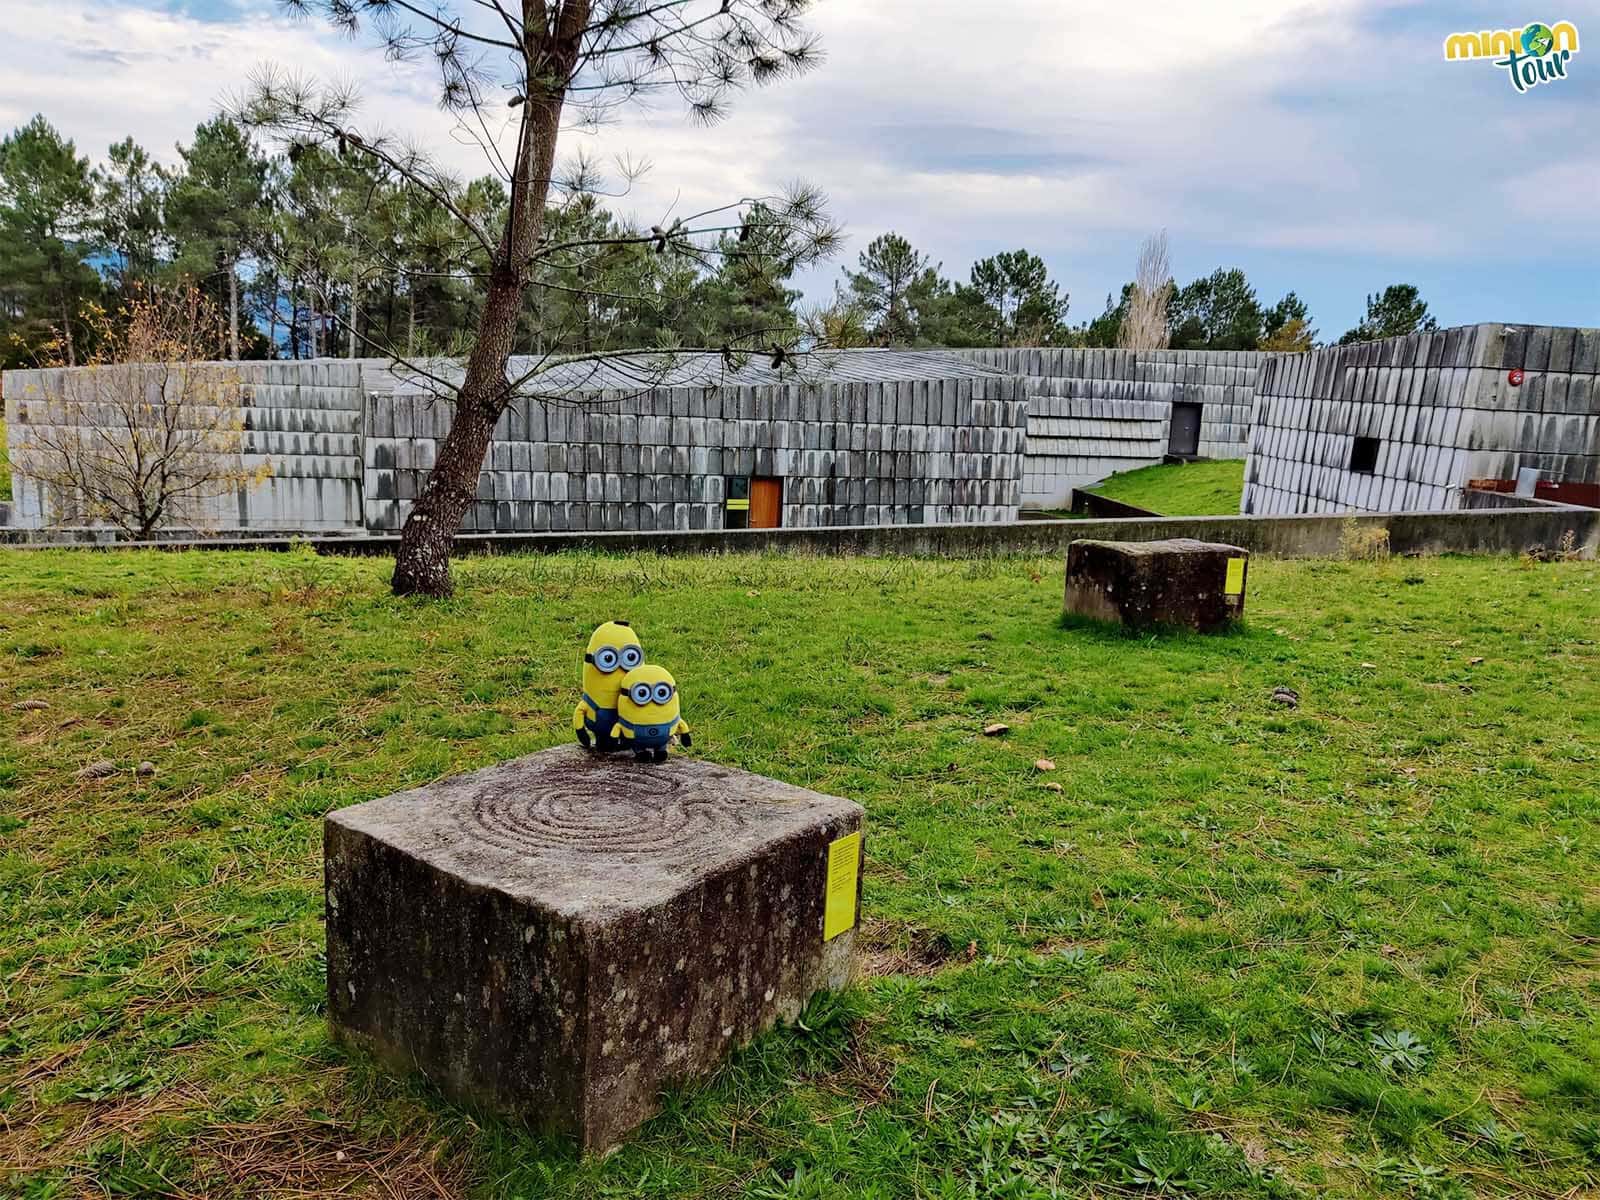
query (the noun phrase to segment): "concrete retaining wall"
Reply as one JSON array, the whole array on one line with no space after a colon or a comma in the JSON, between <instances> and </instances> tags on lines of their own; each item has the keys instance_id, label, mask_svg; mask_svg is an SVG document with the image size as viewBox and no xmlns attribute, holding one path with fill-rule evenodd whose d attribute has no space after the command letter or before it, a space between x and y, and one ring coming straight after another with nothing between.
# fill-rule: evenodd
<instances>
[{"instance_id":1,"label":"concrete retaining wall","mask_svg":"<svg viewBox=\"0 0 1600 1200\"><path fill-rule=\"evenodd\" d=\"M1181 537L1238 545L1257 553L1289 558L1340 557L1349 546L1371 546L1374 531L1387 531L1390 551L1397 554L1468 553L1521 553L1536 548L1562 545L1568 532L1579 551L1592 558L1600 547L1600 510L1546 507L1443 513L1405 513L1334 516L1163 518L1096 520L1031 520L995 525L901 526L756 530L499 534L463 534L456 540L457 553L543 553L582 549L621 553L699 554L777 552L813 554L899 555L965 558L1007 554L1059 554L1076 538L1134 541ZM244 549L281 550L308 543L321 553L351 555L391 555L398 539L389 535L344 537L165 540L146 545L167 550ZM86 533L83 541L63 543L87 549L113 549L112 543L91 541ZM31 536L14 530L14 540Z\"/></svg>"},{"instance_id":2,"label":"concrete retaining wall","mask_svg":"<svg viewBox=\"0 0 1600 1200\"><path fill-rule=\"evenodd\" d=\"M1024 463L1022 505L1032 508L1064 508L1073 489L1099 481L1115 472L1160 462L1168 450L1172 409L1175 402L1200 404L1199 457L1240 458L1245 456L1248 426L1257 373L1267 355L1257 352L1207 351L1137 351L1081 349L1008 349L968 351L975 361L1024 378L1028 404L1028 447Z\"/></svg>"},{"instance_id":3,"label":"concrete retaining wall","mask_svg":"<svg viewBox=\"0 0 1600 1200\"><path fill-rule=\"evenodd\" d=\"M1549 479L1592 484L1600 475L1600 330L1477 325L1269 359L1261 368L1252 414L1243 511L1274 514L1408 509L1451 510L1463 507L1463 485L1475 478L1513 479L1521 467L1536 467ZM1358 449L1376 454L1369 471L1358 457ZM1509 378L1512 370L1523 372L1518 384Z\"/></svg>"}]
</instances>

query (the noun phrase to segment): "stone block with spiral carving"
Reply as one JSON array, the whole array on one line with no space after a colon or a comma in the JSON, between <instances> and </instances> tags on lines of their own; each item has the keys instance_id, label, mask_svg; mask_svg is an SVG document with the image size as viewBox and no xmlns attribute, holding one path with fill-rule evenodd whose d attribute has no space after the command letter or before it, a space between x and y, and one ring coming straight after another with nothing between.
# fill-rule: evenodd
<instances>
[{"instance_id":1,"label":"stone block with spiral carving","mask_svg":"<svg viewBox=\"0 0 1600 1200\"><path fill-rule=\"evenodd\" d=\"M577 1139L588 1151L608 1148L656 1110L662 1089L702 1074L775 1023L796 1017L813 994L849 980L860 884L862 808L851 802L682 756L651 767L562 747L331 813L324 825L329 1012L335 1033L401 1070L418 1070L456 1099Z\"/></svg>"}]
</instances>

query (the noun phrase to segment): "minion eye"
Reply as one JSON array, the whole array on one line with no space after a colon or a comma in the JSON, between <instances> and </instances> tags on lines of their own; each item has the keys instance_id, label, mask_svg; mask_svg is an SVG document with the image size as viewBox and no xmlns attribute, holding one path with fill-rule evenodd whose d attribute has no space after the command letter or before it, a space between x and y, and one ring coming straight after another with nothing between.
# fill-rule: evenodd
<instances>
[{"instance_id":1,"label":"minion eye","mask_svg":"<svg viewBox=\"0 0 1600 1200\"><path fill-rule=\"evenodd\" d=\"M630 670L640 665L643 660L642 648L635 645L624 646L620 651L620 660L623 667Z\"/></svg>"},{"instance_id":2,"label":"minion eye","mask_svg":"<svg viewBox=\"0 0 1600 1200\"><path fill-rule=\"evenodd\" d=\"M619 660L617 651L610 647L602 647L594 654L594 661L597 668L604 673L612 672L617 668Z\"/></svg>"},{"instance_id":3,"label":"minion eye","mask_svg":"<svg viewBox=\"0 0 1600 1200\"><path fill-rule=\"evenodd\" d=\"M652 690L649 684L645 683L639 683L634 686L631 691L632 697L636 704L643 705L648 704L651 698Z\"/></svg>"},{"instance_id":4,"label":"minion eye","mask_svg":"<svg viewBox=\"0 0 1600 1200\"><path fill-rule=\"evenodd\" d=\"M657 704L666 704L671 698L673 693L673 689L671 685L664 682L655 685L654 690L654 699Z\"/></svg>"}]
</instances>

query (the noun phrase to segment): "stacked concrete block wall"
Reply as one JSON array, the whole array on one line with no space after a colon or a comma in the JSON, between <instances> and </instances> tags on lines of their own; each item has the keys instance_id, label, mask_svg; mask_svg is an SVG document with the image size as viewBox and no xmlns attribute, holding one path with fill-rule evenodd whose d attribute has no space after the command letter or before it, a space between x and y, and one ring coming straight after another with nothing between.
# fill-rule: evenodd
<instances>
[{"instance_id":1,"label":"stacked concrete block wall","mask_svg":"<svg viewBox=\"0 0 1600 1200\"><path fill-rule=\"evenodd\" d=\"M1113 473L1159 462L1165 452L1171 406L1158 401L1086 396L1079 380L1035 378L1028 380L1029 401L1027 450L1024 467L1023 500L1032 507L1060 507L1073 487L1096 482Z\"/></svg>"},{"instance_id":2,"label":"stacked concrete block wall","mask_svg":"<svg viewBox=\"0 0 1600 1200\"><path fill-rule=\"evenodd\" d=\"M1493 324L1461 327L1271 359L1261 371L1253 412L1242 512L1262 514L1324 513L1354 511L1446 511L1464 507L1463 487L1472 479L1512 479L1523 468L1537 468L1546 479L1577 483L1600 483L1600 331Z\"/></svg>"},{"instance_id":3,"label":"stacked concrete block wall","mask_svg":"<svg viewBox=\"0 0 1600 1200\"><path fill-rule=\"evenodd\" d=\"M345 361L219 363L215 376L230 389L238 384L238 405L228 416L243 427L234 436L198 435L202 458L216 458L219 472L235 477L266 467L263 481L210 496L188 509L182 523L201 529L254 529L329 532L362 528L360 453L362 410L359 370ZM138 374L153 388L157 368L26 370L5 373L7 435L15 456L16 526L40 529L72 519L72 503L28 471L30 435L42 432L57 446L94 445L91 433L96 427L114 429L123 417L116 404L107 401L106 389ZM200 411L187 429L214 429L216 408ZM178 408L179 428L184 428L185 409Z\"/></svg>"},{"instance_id":4,"label":"stacked concrete block wall","mask_svg":"<svg viewBox=\"0 0 1600 1200\"><path fill-rule=\"evenodd\" d=\"M978 372L963 377L719 387L661 387L635 392L607 388L568 401L518 400L503 417L479 481L478 498L465 527L478 533L530 530L700 530L726 527L728 477L768 477L782 481L782 525L804 527L917 523L989 522L1015 520L1020 500L1026 405L1018 379ZM448 406L386 372L368 375L369 401L376 420L367 443L367 525L374 530L394 530L403 525L446 428Z\"/></svg>"},{"instance_id":5,"label":"stacked concrete block wall","mask_svg":"<svg viewBox=\"0 0 1600 1200\"><path fill-rule=\"evenodd\" d=\"M1023 378L1029 403L1028 446L1024 464L1023 504L1030 508L1055 508L1066 503L1073 488L1100 481L1112 473L1162 461L1169 448L1174 404L1199 405L1199 422L1193 454L1208 458L1242 458L1244 454L1257 373L1267 356L1261 352L1020 348L968 352L975 361Z\"/></svg>"},{"instance_id":6,"label":"stacked concrete block wall","mask_svg":"<svg viewBox=\"0 0 1600 1200\"><path fill-rule=\"evenodd\" d=\"M237 527L244 529L298 529L312 531L360 531L363 527L363 481L361 467L365 420L360 363L343 360L321 360L309 362L281 361L240 364L247 400L244 448L247 463L264 463L271 472L262 486L240 490L231 500Z\"/></svg>"},{"instance_id":7,"label":"stacked concrete block wall","mask_svg":"<svg viewBox=\"0 0 1600 1200\"><path fill-rule=\"evenodd\" d=\"M1478 413L1473 422L1479 459L1474 460L1472 478L1514 479L1522 468L1538 469L1543 480L1561 483L1600 484L1600 328L1496 325L1476 326L1473 404ZM1508 378L1512 370L1523 372L1521 384L1513 388Z\"/></svg>"}]
</instances>

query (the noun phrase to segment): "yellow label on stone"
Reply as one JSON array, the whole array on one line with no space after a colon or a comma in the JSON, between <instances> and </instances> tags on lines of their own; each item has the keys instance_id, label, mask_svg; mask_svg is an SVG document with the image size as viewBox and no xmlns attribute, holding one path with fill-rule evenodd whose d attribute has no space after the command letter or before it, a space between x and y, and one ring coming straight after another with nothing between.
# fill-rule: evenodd
<instances>
[{"instance_id":1,"label":"yellow label on stone","mask_svg":"<svg viewBox=\"0 0 1600 1200\"><path fill-rule=\"evenodd\" d=\"M1226 569L1225 588L1225 594L1230 596L1241 595L1244 589L1245 575L1245 559L1235 557L1228 560Z\"/></svg>"},{"instance_id":2,"label":"yellow label on stone","mask_svg":"<svg viewBox=\"0 0 1600 1200\"><path fill-rule=\"evenodd\" d=\"M730 511L748 511L750 504L749 499L730 499L726 501L726 509Z\"/></svg>"},{"instance_id":3,"label":"yellow label on stone","mask_svg":"<svg viewBox=\"0 0 1600 1200\"><path fill-rule=\"evenodd\" d=\"M853 927L856 922L858 872L860 855L861 835L859 831L834 841L829 845L825 902L824 941L830 940Z\"/></svg>"}]
</instances>

